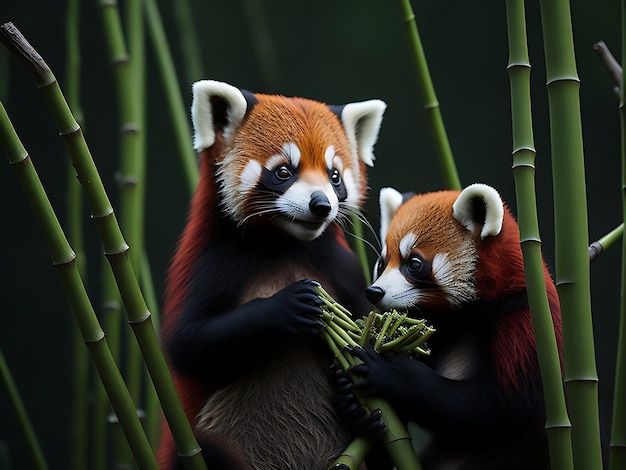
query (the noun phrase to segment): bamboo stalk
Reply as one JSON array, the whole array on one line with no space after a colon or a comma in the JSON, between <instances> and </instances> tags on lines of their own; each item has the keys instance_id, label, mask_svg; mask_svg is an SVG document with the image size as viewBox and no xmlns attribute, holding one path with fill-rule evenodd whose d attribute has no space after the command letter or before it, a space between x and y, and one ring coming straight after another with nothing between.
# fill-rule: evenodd
<instances>
[{"instance_id":1,"label":"bamboo stalk","mask_svg":"<svg viewBox=\"0 0 626 470\"><path fill-rule=\"evenodd\" d=\"M12 24L8 23L0 28L2 41L20 58L34 75L40 90L49 106L75 167L89 204L93 219L103 244L105 255L111 266L131 325L160 399L165 416L170 426L182 462L186 468L206 469L206 466L179 399L147 308L128 257L128 246L121 233L111 205L86 143L79 127L72 115L58 84L51 70L39 55Z\"/></svg>"},{"instance_id":2,"label":"bamboo stalk","mask_svg":"<svg viewBox=\"0 0 626 470\"><path fill-rule=\"evenodd\" d=\"M0 382L3 386L18 420L19 426L23 434L31 455L35 468L39 470L46 470L48 465L28 413L13 378L3 353L0 348Z\"/></svg>"},{"instance_id":3,"label":"bamboo stalk","mask_svg":"<svg viewBox=\"0 0 626 470\"><path fill-rule=\"evenodd\" d=\"M56 267L66 291L80 330L93 359L114 409L121 418L121 424L127 439L131 443L136 462L141 469L157 469L156 461L139 421L135 413L135 407L131 397L116 366L107 344L104 333L100 327L88 297L75 261L75 255L64 234L37 175L31 160L14 130L3 106L0 106L0 139L9 158L10 163L24 189L46 238L55 268ZM2 26L2 41L6 40L7 24Z\"/></svg>"},{"instance_id":4,"label":"bamboo stalk","mask_svg":"<svg viewBox=\"0 0 626 470\"><path fill-rule=\"evenodd\" d=\"M556 283L561 306L563 325L565 372L565 384L572 427L572 440L575 468L588 470L602 468L599 423L598 398L598 379L596 367L591 313L587 207L579 93L580 82L577 73L573 43L569 2L565 0L541 0L540 5L544 45L550 120L553 183L556 250Z\"/></svg>"},{"instance_id":5,"label":"bamboo stalk","mask_svg":"<svg viewBox=\"0 0 626 470\"><path fill-rule=\"evenodd\" d=\"M190 0L177 0L171 2L173 15L177 26L178 34L178 41L181 45L180 51L183 58L182 63L185 71L184 78L185 83L192 83L198 80L205 78L201 50L199 46L198 35Z\"/></svg>"},{"instance_id":6,"label":"bamboo stalk","mask_svg":"<svg viewBox=\"0 0 626 470\"><path fill-rule=\"evenodd\" d=\"M167 41L158 7L155 0L144 0L146 18L149 34L163 81L164 90L169 112L172 118L173 131L178 147L178 152L181 159L189 193L193 195L199 179L199 172L195 152L191 144L191 129L185 113L185 107L182 99L175 68Z\"/></svg>"},{"instance_id":7,"label":"bamboo stalk","mask_svg":"<svg viewBox=\"0 0 626 470\"><path fill-rule=\"evenodd\" d=\"M618 338L614 387L613 394L613 408L609 455L609 470L618 470L626 468L626 405L623 400L626 393L626 254L626 237L622 237L621 289L620 294L620 317L618 331ZM622 203L623 217L626 222L626 99L623 84L620 88L620 100L619 107L621 138L621 157ZM622 55L621 60L622 64L626 64L626 0L621 1L622 49ZM626 72L622 66L620 84L626 83L624 79Z\"/></svg>"},{"instance_id":8,"label":"bamboo stalk","mask_svg":"<svg viewBox=\"0 0 626 470\"><path fill-rule=\"evenodd\" d=\"M270 31L271 31L264 9L263 2L259 0L242 0L242 7L247 20L248 28L252 37L252 45L255 50L260 73L266 86L270 88L279 89L281 84L277 53Z\"/></svg>"},{"instance_id":9,"label":"bamboo stalk","mask_svg":"<svg viewBox=\"0 0 626 470\"><path fill-rule=\"evenodd\" d=\"M564 393L559 353L547 294L537 212L537 206L535 188L535 159L536 155L532 125L530 86L531 67L528 55L524 0L507 0L506 5L509 52L508 70L510 79L513 146L513 171L515 182L520 240L523 256L529 304L532 316L546 409L546 430L549 445L551 468L560 470L573 469L573 457L571 439L571 424L568 416Z\"/></svg>"},{"instance_id":10,"label":"bamboo stalk","mask_svg":"<svg viewBox=\"0 0 626 470\"><path fill-rule=\"evenodd\" d=\"M120 124L120 196L121 214L120 223L130 247L129 254L131 264L136 275L140 277L140 256L143 248L143 225L144 181L143 142L140 118L138 111L142 92L136 88L139 84L134 76L143 69L139 60L135 59L132 64L128 53L117 2L106 0L99 1L101 18L117 93ZM141 356L133 339L129 334L124 361L124 377L135 403L140 404L142 387L141 378ZM140 30L132 34L135 47L141 49L140 41L141 27L137 27L137 18L142 19L137 13L137 0L128 3L128 22L132 25L131 30Z\"/></svg>"},{"instance_id":11,"label":"bamboo stalk","mask_svg":"<svg viewBox=\"0 0 626 470\"><path fill-rule=\"evenodd\" d=\"M74 382L73 386L72 461L72 467L77 470L88 468L87 444L89 435L89 406L87 402L89 386L89 376L90 366L88 358L88 353L85 349L79 329L75 326L72 340L74 364L72 368ZM83 123L83 115L80 103L80 34L79 30L80 22L80 4L78 0L68 0L66 11L66 48L67 54L66 77L68 103L75 112L77 121ZM67 168L67 224L68 238L76 253L77 260L81 260L78 265L79 272L84 276L86 269L82 224L82 216L83 200L80 193L81 189L79 184L74 177L73 169L68 161Z\"/></svg>"},{"instance_id":12,"label":"bamboo stalk","mask_svg":"<svg viewBox=\"0 0 626 470\"><path fill-rule=\"evenodd\" d=\"M400 4L406 29L413 54L417 77L419 82L426 112L433 134L440 165L447 188L458 190L462 188L443 121L439 104L432 81L418 30L415 16L409 0L400 0Z\"/></svg>"}]
</instances>

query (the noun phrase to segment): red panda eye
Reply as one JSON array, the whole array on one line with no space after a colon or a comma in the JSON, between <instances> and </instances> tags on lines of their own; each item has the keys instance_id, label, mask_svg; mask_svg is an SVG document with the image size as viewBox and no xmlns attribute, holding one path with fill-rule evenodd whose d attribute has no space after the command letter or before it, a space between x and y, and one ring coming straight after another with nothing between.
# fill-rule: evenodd
<instances>
[{"instance_id":1,"label":"red panda eye","mask_svg":"<svg viewBox=\"0 0 626 470\"><path fill-rule=\"evenodd\" d=\"M406 268L410 275L413 276L417 276L421 272L424 265L422 259L416 256L412 256L408 261L406 264Z\"/></svg>"},{"instance_id":2,"label":"red panda eye","mask_svg":"<svg viewBox=\"0 0 626 470\"><path fill-rule=\"evenodd\" d=\"M338 170L337 169L333 169L330 176L331 181L333 185L339 185L341 182L341 176Z\"/></svg>"},{"instance_id":3,"label":"red panda eye","mask_svg":"<svg viewBox=\"0 0 626 470\"><path fill-rule=\"evenodd\" d=\"M287 165L282 165L275 170L275 174L277 178L283 181L289 180L293 175L291 171L288 167Z\"/></svg>"},{"instance_id":4,"label":"red panda eye","mask_svg":"<svg viewBox=\"0 0 626 470\"><path fill-rule=\"evenodd\" d=\"M384 271L385 267L385 262L383 258L381 258L383 257L379 258L376 266L375 275L378 276Z\"/></svg>"}]
</instances>

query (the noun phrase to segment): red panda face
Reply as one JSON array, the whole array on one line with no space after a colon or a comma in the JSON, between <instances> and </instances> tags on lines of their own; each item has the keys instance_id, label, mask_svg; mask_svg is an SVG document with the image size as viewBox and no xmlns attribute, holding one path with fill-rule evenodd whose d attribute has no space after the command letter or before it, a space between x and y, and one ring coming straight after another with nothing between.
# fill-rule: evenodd
<instances>
[{"instance_id":1,"label":"red panda face","mask_svg":"<svg viewBox=\"0 0 626 470\"><path fill-rule=\"evenodd\" d=\"M476 283L480 246L484 237L498 235L502 222L502 202L495 190L484 185L472 185L463 192L446 191L416 195L402 203L403 196L392 188L386 188L381 191L381 237L384 241L381 257L374 271L375 281L366 291L367 298L381 311L396 309L401 311L418 310L422 315L457 308L478 298L480 288Z\"/></svg>"},{"instance_id":2,"label":"red panda face","mask_svg":"<svg viewBox=\"0 0 626 470\"><path fill-rule=\"evenodd\" d=\"M213 140L220 131L224 139L224 146L215 157L218 167L217 179L219 184L222 207L226 214L238 224L271 224L299 239L310 240L319 237L332 221L344 222L351 212L358 212L363 202L366 190L364 162L372 164L372 149L382 117L384 103L377 100L345 105L338 116L328 105L311 100L264 95L252 95L253 104L248 103L240 90L223 84L216 88L217 82L204 81L194 85L194 125L197 130L196 148L199 140L206 140L202 133L215 122L226 121L226 125L213 131ZM217 121L211 112L202 111L218 91L219 97L239 111L229 113L240 117L229 120L229 114Z\"/></svg>"}]
</instances>

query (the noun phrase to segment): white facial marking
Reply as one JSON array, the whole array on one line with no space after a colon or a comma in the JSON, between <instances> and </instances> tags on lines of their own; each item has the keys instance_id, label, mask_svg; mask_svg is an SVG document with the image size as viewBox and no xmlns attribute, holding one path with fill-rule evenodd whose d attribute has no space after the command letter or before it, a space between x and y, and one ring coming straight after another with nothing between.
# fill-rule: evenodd
<instances>
[{"instance_id":1,"label":"white facial marking","mask_svg":"<svg viewBox=\"0 0 626 470\"><path fill-rule=\"evenodd\" d=\"M409 308L416 307L419 303L421 297L419 289L417 289L410 283L406 279L396 267L383 272L381 276L376 280L373 286L381 287L385 291L385 295L375 306L382 311L393 309L403 310Z\"/></svg>"},{"instance_id":2,"label":"white facial marking","mask_svg":"<svg viewBox=\"0 0 626 470\"><path fill-rule=\"evenodd\" d=\"M417 240L417 239L414 233L409 233L404 236L400 242L399 247L400 253L403 259L407 259Z\"/></svg>"},{"instance_id":3,"label":"white facial marking","mask_svg":"<svg viewBox=\"0 0 626 470\"><path fill-rule=\"evenodd\" d=\"M298 168L301 156L301 152L298 146L294 142L290 142L283 145L282 150L283 155L289 159L291 163L292 168Z\"/></svg>"},{"instance_id":4,"label":"white facial marking","mask_svg":"<svg viewBox=\"0 0 626 470\"><path fill-rule=\"evenodd\" d=\"M258 182L261 175L262 170L261 166L258 162L254 160L250 160L246 165L240 176L240 184L239 189L242 193L246 193L254 188Z\"/></svg>"},{"instance_id":5,"label":"white facial marking","mask_svg":"<svg viewBox=\"0 0 626 470\"><path fill-rule=\"evenodd\" d=\"M361 195L359 189L358 191L359 185L358 180L356 179L353 171L349 167L343 171L342 176L342 180L346 189L347 195L346 199L342 203L342 205L357 210L361 207Z\"/></svg>"},{"instance_id":6,"label":"white facial marking","mask_svg":"<svg viewBox=\"0 0 626 470\"><path fill-rule=\"evenodd\" d=\"M327 169L328 168L329 169L333 168L333 164L335 155L335 149L333 145L331 145L326 149L324 157Z\"/></svg>"},{"instance_id":7,"label":"white facial marking","mask_svg":"<svg viewBox=\"0 0 626 470\"><path fill-rule=\"evenodd\" d=\"M441 253L436 254L432 261L432 268L433 276L441 288L447 295L447 301L453 306L458 306L464 303L474 300L477 296L475 285L475 255L470 251L465 255L458 258L453 261L449 259L448 255Z\"/></svg>"}]
</instances>

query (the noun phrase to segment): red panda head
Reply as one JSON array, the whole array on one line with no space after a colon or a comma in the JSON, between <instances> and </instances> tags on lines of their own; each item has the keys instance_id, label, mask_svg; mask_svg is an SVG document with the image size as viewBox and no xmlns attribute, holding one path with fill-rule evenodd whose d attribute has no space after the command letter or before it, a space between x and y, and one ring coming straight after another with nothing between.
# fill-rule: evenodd
<instances>
[{"instance_id":1,"label":"red panda head","mask_svg":"<svg viewBox=\"0 0 626 470\"><path fill-rule=\"evenodd\" d=\"M380 195L381 215L381 238L384 242L382 254L374 273L376 280L367 290L368 299L380 310L417 310L421 312L435 312L458 308L467 303L478 299L493 300L525 288L524 270L517 224L494 188L481 184L474 184L461 191L443 191L411 196L405 203L402 194L391 188L383 188Z\"/></svg>"},{"instance_id":2,"label":"red panda head","mask_svg":"<svg viewBox=\"0 0 626 470\"><path fill-rule=\"evenodd\" d=\"M364 201L366 191L365 164L372 166L374 157L373 150L385 107L384 101L376 100L332 106L308 99L249 93L224 83L206 80L194 83L192 113L195 149L217 164L217 177L222 207L226 214L238 224L272 224L300 239L311 240L320 236L330 223L336 220L341 222L351 211L358 211Z\"/></svg>"}]
</instances>

